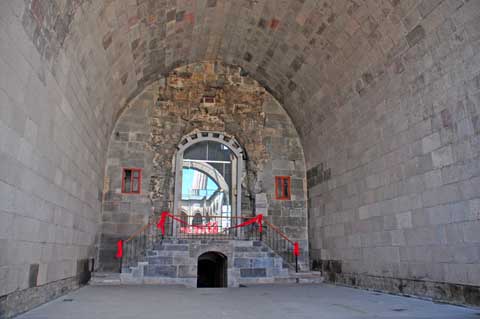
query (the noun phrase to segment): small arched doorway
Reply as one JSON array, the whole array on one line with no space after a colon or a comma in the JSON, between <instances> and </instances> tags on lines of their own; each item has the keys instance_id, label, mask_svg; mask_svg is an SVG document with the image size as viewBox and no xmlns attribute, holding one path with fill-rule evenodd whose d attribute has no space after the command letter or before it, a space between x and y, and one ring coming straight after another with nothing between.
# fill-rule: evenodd
<instances>
[{"instance_id":1,"label":"small arched doorway","mask_svg":"<svg viewBox=\"0 0 480 319\"><path fill-rule=\"evenodd\" d=\"M226 256L220 253L216 252L207 252L199 256L198 260L197 281L197 288L220 288L227 287L227 269L228 261Z\"/></svg>"},{"instance_id":2,"label":"small arched doorway","mask_svg":"<svg viewBox=\"0 0 480 319\"><path fill-rule=\"evenodd\" d=\"M201 213L196 213L193 218L192 225L202 225L203 221L203 217L202 217Z\"/></svg>"}]
</instances>

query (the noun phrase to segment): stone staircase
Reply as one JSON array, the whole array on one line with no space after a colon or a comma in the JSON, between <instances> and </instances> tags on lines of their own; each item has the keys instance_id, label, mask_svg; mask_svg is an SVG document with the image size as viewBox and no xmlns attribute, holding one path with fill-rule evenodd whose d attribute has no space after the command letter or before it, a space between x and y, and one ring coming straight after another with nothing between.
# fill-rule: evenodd
<instances>
[{"instance_id":1,"label":"stone staircase","mask_svg":"<svg viewBox=\"0 0 480 319\"><path fill-rule=\"evenodd\" d=\"M235 287L259 284L266 284L319 283L323 282L323 278L319 272L303 272L297 273L275 253L261 241L251 240L220 240L170 239L157 242L153 249L148 251L144 259L128 266L123 266L121 274L94 274L91 281L92 285L119 284L148 284L179 285L189 287L197 287L197 275L198 257L205 252L219 252L227 257L227 273L228 287Z\"/></svg>"},{"instance_id":2,"label":"stone staircase","mask_svg":"<svg viewBox=\"0 0 480 319\"><path fill-rule=\"evenodd\" d=\"M119 285L121 284L120 273L99 272L94 272L89 282L89 285Z\"/></svg>"},{"instance_id":3,"label":"stone staircase","mask_svg":"<svg viewBox=\"0 0 480 319\"><path fill-rule=\"evenodd\" d=\"M320 284L324 282L324 278L322 277L321 272L314 271L302 272L297 273L293 270L289 269L289 274L285 277L279 277L275 278L275 282L273 283L280 284L291 284L295 283L300 284Z\"/></svg>"}]
</instances>

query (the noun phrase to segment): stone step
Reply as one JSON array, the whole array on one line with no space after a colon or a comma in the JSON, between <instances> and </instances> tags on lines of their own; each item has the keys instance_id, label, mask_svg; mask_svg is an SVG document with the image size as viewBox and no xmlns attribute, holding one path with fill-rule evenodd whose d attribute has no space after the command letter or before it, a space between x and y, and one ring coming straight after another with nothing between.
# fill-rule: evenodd
<instances>
[{"instance_id":1,"label":"stone step","mask_svg":"<svg viewBox=\"0 0 480 319\"><path fill-rule=\"evenodd\" d=\"M154 244L154 250L164 250L165 245L166 246L177 245L187 245L187 246L193 242L194 242L199 245L208 243L209 244L224 244L229 242L231 240L212 239L203 239L205 240L199 239L163 239ZM244 240L243 242L248 246L252 246L252 244L255 246L262 246L261 241L253 240L255 241Z\"/></svg>"},{"instance_id":2,"label":"stone step","mask_svg":"<svg viewBox=\"0 0 480 319\"><path fill-rule=\"evenodd\" d=\"M301 284L320 284L324 282L324 278L323 277L321 278L299 278L298 283Z\"/></svg>"},{"instance_id":3,"label":"stone step","mask_svg":"<svg viewBox=\"0 0 480 319\"><path fill-rule=\"evenodd\" d=\"M180 261L185 258L189 258L191 252L179 250L178 251L168 250L158 251L156 250L148 251L148 255L144 261L150 264L176 264ZM269 252L257 251L258 252L239 253L235 253L236 259L241 260L250 260L254 263L257 264L259 259L263 260L268 263L272 263L271 266L276 265L281 265L282 268L286 269L290 268L288 264L284 263L280 257L273 253Z\"/></svg>"},{"instance_id":4,"label":"stone step","mask_svg":"<svg viewBox=\"0 0 480 319\"><path fill-rule=\"evenodd\" d=\"M275 277L274 279L274 283L277 284L293 284L297 283L297 279L293 277L288 276L284 277L283 276L281 277Z\"/></svg>"},{"instance_id":5,"label":"stone step","mask_svg":"<svg viewBox=\"0 0 480 319\"><path fill-rule=\"evenodd\" d=\"M289 275L292 277L296 278L298 283L309 283L314 284L323 283L324 279L321 273L322 272L310 271L308 272L297 272L299 273L291 272Z\"/></svg>"},{"instance_id":6,"label":"stone step","mask_svg":"<svg viewBox=\"0 0 480 319\"><path fill-rule=\"evenodd\" d=\"M322 272L318 271L306 271L304 272L293 272L293 274L298 276L301 277L320 277L322 276Z\"/></svg>"},{"instance_id":7,"label":"stone step","mask_svg":"<svg viewBox=\"0 0 480 319\"><path fill-rule=\"evenodd\" d=\"M151 263L151 261L156 260L162 262L167 261L173 258L174 259L174 263L182 258L190 258L190 254L187 252L159 252L158 254L154 254L152 251L152 255L148 256L143 260L141 262L145 261ZM265 259L274 260L278 259L278 256L269 254L254 253L256 254L250 253L252 254L246 254L236 255L236 258L247 259L258 259L260 258ZM279 261L274 264L279 265L285 269L290 269L289 265ZM157 264L158 262L152 262Z\"/></svg>"},{"instance_id":8,"label":"stone step","mask_svg":"<svg viewBox=\"0 0 480 319\"><path fill-rule=\"evenodd\" d=\"M155 250L160 251L188 251L189 249L189 244L163 244L161 245L157 245L157 247L155 247Z\"/></svg>"},{"instance_id":9,"label":"stone step","mask_svg":"<svg viewBox=\"0 0 480 319\"><path fill-rule=\"evenodd\" d=\"M154 249L150 251L154 251L159 252L166 251L188 251L189 249L189 244L185 244L169 243L167 244L161 244L155 245ZM235 247L235 252L238 253L254 253L263 252L267 253L271 251L270 250L269 248L265 246L242 246L238 247Z\"/></svg>"},{"instance_id":10,"label":"stone step","mask_svg":"<svg viewBox=\"0 0 480 319\"><path fill-rule=\"evenodd\" d=\"M204 251L225 251L232 258L229 270L229 282L232 286L277 283L319 283L324 281L320 274L292 273L292 265L287 264L284 259L269 248L264 242L255 240L248 241L226 240L200 240L168 239L156 243L153 250L148 250L145 260L134 265L130 265L122 269L121 281L128 284L134 283L139 284L151 283L160 284L177 284L195 287L197 278L197 254Z\"/></svg>"},{"instance_id":11,"label":"stone step","mask_svg":"<svg viewBox=\"0 0 480 319\"><path fill-rule=\"evenodd\" d=\"M95 286L100 285L119 285L123 282L121 282L120 273L110 273L98 272L94 272L89 282L89 285Z\"/></svg>"},{"instance_id":12,"label":"stone step","mask_svg":"<svg viewBox=\"0 0 480 319\"><path fill-rule=\"evenodd\" d=\"M282 284L291 284L295 283L302 284L319 284L324 282L324 279L320 272L300 272L296 273L295 271L290 271L287 276L279 276L275 278L275 283Z\"/></svg>"},{"instance_id":13,"label":"stone step","mask_svg":"<svg viewBox=\"0 0 480 319\"><path fill-rule=\"evenodd\" d=\"M163 248L167 246L186 245L193 245L197 246L210 245L225 245L230 243L234 241L236 243L236 247L254 247L261 248L265 247L264 242L256 240L219 240L211 239L213 240L187 239L178 239L176 240L160 240L153 244L153 249L158 250L162 250L166 248Z\"/></svg>"}]
</instances>

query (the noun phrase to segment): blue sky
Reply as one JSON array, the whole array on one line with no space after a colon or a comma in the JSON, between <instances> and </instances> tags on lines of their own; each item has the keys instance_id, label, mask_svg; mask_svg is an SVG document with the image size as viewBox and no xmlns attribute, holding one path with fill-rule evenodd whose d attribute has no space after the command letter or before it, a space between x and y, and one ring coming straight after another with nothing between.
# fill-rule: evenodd
<instances>
[{"instance_id":1,"label":"blue sky","mask_svg":"<svg viewBox=\"0 0 480 319\"><path fill-rule=\"evenodd\" d=\"M182 177L182 198L183 198L187 197L184 195L192 193L191 192L191 190L193 181L193 177L195 169L189 168L183 168ZM214 181L209 177L208 176L207 183L207 192L208 196L212 195L214 192L218 187ZM205 195L205 192L200 192L201 195ZM202 197L204 196L200 196L200 198Z\"/></svg>"}]
</instances>

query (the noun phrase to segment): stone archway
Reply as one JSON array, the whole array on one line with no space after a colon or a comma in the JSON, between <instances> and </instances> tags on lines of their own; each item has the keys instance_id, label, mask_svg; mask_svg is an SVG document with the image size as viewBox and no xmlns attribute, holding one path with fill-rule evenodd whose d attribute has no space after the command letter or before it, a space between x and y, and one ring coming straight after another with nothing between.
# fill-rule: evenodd
<instances>
[{"instance_id":1,"label":"stone archway","mask_svg":"<svg viewBox=\"0 0 480 319\"><path fill-rule=\"evenodd\" d=\"M225 133L210 131L197 131L189 134L183 137L177 147L178 150L175 156L175 170L174 201L173 210L177 212L180 208L182 183L182 169L187 166L202 172L214 179L223 189L227 189L232 195L232 206L231 211L235 214L241 215L241 198L242 178L244 166L244 152L238 141L232 136ZM223 176L216 170L207 163L197 162L191 162L186 166L184 162L184 152L196 144L202 143L211 142L222 146L230 151L232 155L232 185L228 187ZM218 175L220 178L215 177Z\"/></svg>"},{"instance_id":2,"label":"stone archway","mask_svg":"<svg viewBox=\"0 0 480 319\"><path fill-rule=\"evenodd\" d=\"M114 270L118 268L114 255L115 242L141 228L148 220L153 206L157 212L168 210L178 215L182 210L188 215L188 223L192 223L197 209L203 212L204 222L213 216L221 216L222 227L228 227L237 220L227 216L245 217L261 213L271 222L275 216L282 216L275 224L283 229L290 238L298 240L305 254L301 257L302 265L308 265L307 214L305 179L305 164L301 142L289 117L280 104L259 84L241 73L241 69L219 63L199 63L179 68L137 96L119 118L110 142L106 171L107 176L103 205L102 232L99 257L101 270ZM142 193L134 195L121 194L120 174L124 165L142 169ZM182 188L183 175L185 166L191 171L199 171L207 174L207 187L203 181L190 189L204 191L187 197L191 209L183 210ZM275 176L291 176L291 200L275 200ZM234 153L233 159L214 159L209 157L212 144ZM208 158L197 158L191 154L202 144L208 144ZM216 92L214 103L209 103L204 97L212 92ZM209 177L218 182L218 188L208 186ZM216 87L207 78L222 81L222 86ZM189 98L181 97L184 92L189 92ZM222 164L226 164L224 169L218 168ZM220 172L230 172L229 176ZM188 172L188 181L192 177Z\"/></svg>"},{"instance_id":3,"label":"stone archway","mask_svg":"<svg viewBox=\"0 0 480 319\"><path fill-rule=\"evenodd\" d=\"M217 252L210 251L203 254L199 256L198 260L197 277L197 288L224 288L228 286L227 273L228 259L224 254Z\"/></svg>"}]
</instances>

